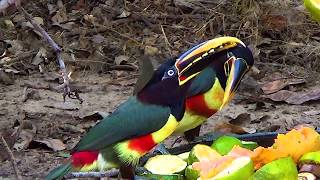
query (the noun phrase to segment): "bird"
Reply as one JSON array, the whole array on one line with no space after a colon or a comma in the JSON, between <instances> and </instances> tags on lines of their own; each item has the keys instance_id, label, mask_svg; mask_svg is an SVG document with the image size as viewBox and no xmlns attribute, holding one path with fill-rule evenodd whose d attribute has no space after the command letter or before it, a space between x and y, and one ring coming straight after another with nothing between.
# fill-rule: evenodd
<instances>
[{"instance_id":1,"label":"bird","mask_svg":"<svg viewBox=\"0 0 320 180\"><path fill-rule=\"evenodd\" d=\"M97 170L101 171L113 168L120 168L120 173L124 174L129 171L124 177L133 178L133 167L137 165L141 157L152 150L156 146L175 132L179 126L182 126L181 121L188 117L185 110L191 110L195 111L203 107L202 102L193 100L188 100L192 105L188 105L187 99L208 91L217 89L219 85L226 90L220 90L223 94L221 103L225 104L233 94L238 85L239 80L243 77L237 77L247 71L253 59L243 59L244 55L238 58L234 56L243 51L247 54L247 48L238 38L226 36L214 39L201 43L187 51L177 58L171 58L164 62L152 73L152 77L148 78L148 82L138 90L135 94L131 96L112 113L103 119L88 131L71 151L71 156L66 163L54 169L44 178L48 180L55 179L61 179L66 174L72 171L92 171ZM215 83L217 78L222 78L220 83ZM216 68L221 68L219 71L215 70L215 73L210 73ZM231 49L235 49L232 53L228 53Z\"/></svg>"},{"instance_id":2,"label":"bird","mask_svg":"<svg viewBox=\"0 0 320 180\"><path fill-rule=\"evenodd\" d=\"M241 40L234 38L232 39L233 43L225 47L225 49L219 53L215 52L214 53L210 52L212 46L217 46L223 42L226 37L223 37L210 40L202 43L192 48L188 51L180 56L178 60L179 64L186 63L183 61L194 61L201 56L201 59L210 59L211 63L198 74L191 83L185 105L186 109L183 117L175 131L175 134L179 135L184 134L184 136L187 141L191 141L199 135L201 124L207 120L210 117L220 110L231 100L238 88L242 79L254 64L254 59L251 51Z\"/></svg>"}]
</instances>

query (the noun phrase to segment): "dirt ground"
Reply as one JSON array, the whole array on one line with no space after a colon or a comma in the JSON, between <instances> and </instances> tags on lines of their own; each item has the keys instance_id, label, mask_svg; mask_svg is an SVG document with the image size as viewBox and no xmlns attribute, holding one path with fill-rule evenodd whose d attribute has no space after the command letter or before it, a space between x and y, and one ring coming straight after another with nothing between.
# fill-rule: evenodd
<instances>
[{"instance_id":1,"label":"dirt ground","mask_svg":"<svg viewBox=\"0 0 320 180\"><path fill-rule=\"evenodd\" d=\"M256 62L254 68L243 81L236 97L227 107L208 120L201 129L201 135L218 130L228 133L249 133L271 131L285 131L302 124L320 127L320 75L319 71L320 63L320 28L318 24L310 20L301 3L297 1L251 1L247 3L236 1L225 2L197 1L161 1L126 1L125 6L111 1L87 1L83 0L71 1L29 1L24 5L28 12L39 20L63 49L63 54L68 70L72 72L72 88L78 92L83 100L82 105L78 100L67 98L63 104L62 93L53 88L61 84L61 77L59 76L54 54L50 48L20 14L13 10L6 15L0 18L0 54L5 53L0 58L0 127L2 135L7 141L17 160L17 165L24 179L40 179L54 167L62 163L70 150L85 132L96 123L95 112L111 112L131 95L138 76L138 59L149 55L156 66L166 58L175 56L199 42L225 34L237 36L245 41L253 50ZM0 179L14 179L14 172L5 147L0 145ZM169 148L178 136L173 136L164 142ZM183 140L174 145L177 146L187 142Z\"/></svg>"}]
</instances>

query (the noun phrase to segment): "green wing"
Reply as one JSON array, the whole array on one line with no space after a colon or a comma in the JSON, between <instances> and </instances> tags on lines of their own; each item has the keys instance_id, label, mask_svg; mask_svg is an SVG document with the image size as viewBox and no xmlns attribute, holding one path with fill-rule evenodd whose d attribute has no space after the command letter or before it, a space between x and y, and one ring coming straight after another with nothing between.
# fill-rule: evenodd
<instances>
[{"instance_id":1,"label":"green wing","mask_svg":"<svg viewBox=\"0 0 320 180\"><path fill-rule=\"evenodd\" d=\"M103 119L102 121L92 128L89 131L81 140L72 151L73 152L88 150L100 150L120 141L143 135L145 135L160 129L167 121L170 114L170 109L171 108L157 105L145 104L141 103L134 95L125 102L113 113L109 116Z\"/></svg>"},{"instance_id":2,"label":"green wing","mask_svg":"<svg viewBox=\"0 0 320 180\"><path fill-rule=\"evenodd\" d=\"M216 75L215 71L212 68L208 67L209 68L205 68L200 74L196 76L188 90L187 95L187 97L191 97L196 95L201 94L209 90L213 85L215 81Z\"/></svg>"}]
</instances>

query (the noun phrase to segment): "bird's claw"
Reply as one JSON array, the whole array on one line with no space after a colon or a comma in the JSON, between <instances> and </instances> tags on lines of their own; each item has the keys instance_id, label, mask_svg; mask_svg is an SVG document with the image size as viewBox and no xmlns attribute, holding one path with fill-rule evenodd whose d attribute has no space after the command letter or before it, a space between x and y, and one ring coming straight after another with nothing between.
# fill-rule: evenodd
<instances>
[{"instance_id":1,"label":"bird's claw","mask_svg":"<svg viewBox=\"0 0 320 180\"><path fill-rule=\"evenodd\" d=\"M157 152L164 155L166 154L170 154L166 147L165 148L164 144L160 144L155 148L154 152L157 153Z\"/></svg>"}]
</instances>

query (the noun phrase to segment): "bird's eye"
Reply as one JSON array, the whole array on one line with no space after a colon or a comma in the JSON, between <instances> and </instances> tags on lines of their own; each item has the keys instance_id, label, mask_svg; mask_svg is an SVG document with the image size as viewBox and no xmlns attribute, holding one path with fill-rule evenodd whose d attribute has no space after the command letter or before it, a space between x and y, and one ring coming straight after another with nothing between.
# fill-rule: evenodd
<instances>
[{"instance_id":1,"label":"bird's eye","mask_svg":"<svg viewBox=\"0 0 320 180\"><path fill-rule=\"evenodd\" d=\"M173 76L175 74L174 70L171 69L167 71L167 75L169 76Z\"/></svg>"},{"instance_id":2,"label":"bird's eye","mask_svg":"<svg viewBox=\"0 0 320 180\"><path fill-rule=\"evenodd\" d=\"M162 78L162 80L165 79L169 78L175 75L176 73L177 72L173 69L169 69L169 70L165 72Z\"/></svg>"}]
</instances>

